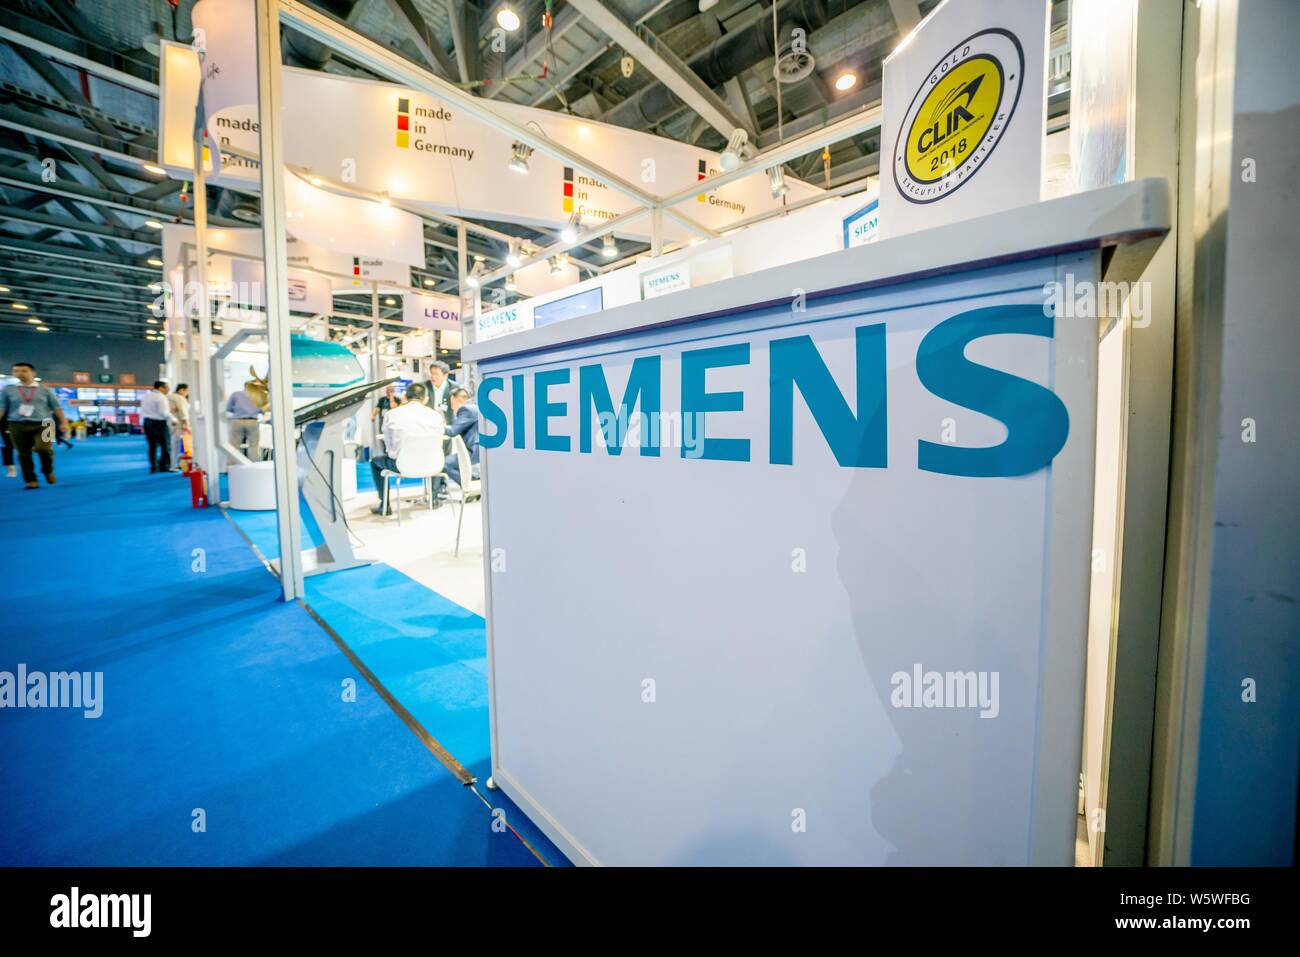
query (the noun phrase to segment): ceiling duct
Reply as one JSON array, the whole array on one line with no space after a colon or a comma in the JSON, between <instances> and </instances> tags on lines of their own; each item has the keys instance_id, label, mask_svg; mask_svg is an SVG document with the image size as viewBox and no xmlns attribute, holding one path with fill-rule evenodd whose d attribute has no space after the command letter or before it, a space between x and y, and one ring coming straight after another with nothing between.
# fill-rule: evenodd
<instances>
[{"instance_id":1,"label":"ceiling duct","mask_svg":"<svg viewBox=\"0 0 1300 957\"><path fill-rule=\"evenodd\" d=\"M711 88L717 88L727 81L766 59L774 57L772 24L768 17L760 17L747 27L719 38L687 60L687 65ZM655 81L612 109L603 117L603 121L627 127L653 126L663 121L683 106L683 101L661 82ZM779 36L788 37L794 28L802 28L808 35L828 22L829 14L824 0L790 0L777 11L780 18Z\"/></svg>"}]
</instances>

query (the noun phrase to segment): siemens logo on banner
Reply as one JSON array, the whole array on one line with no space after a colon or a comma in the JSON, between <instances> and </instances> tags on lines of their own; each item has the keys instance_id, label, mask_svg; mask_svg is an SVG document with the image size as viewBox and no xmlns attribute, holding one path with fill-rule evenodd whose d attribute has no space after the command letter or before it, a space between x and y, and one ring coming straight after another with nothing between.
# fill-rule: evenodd
<instances>
[{"instance_id":1,"label":"siemens logo on banner","mask_svg":"<svg viewBox=\"0 0 1300 957\"><path fill-rule=\"evenodd\" d=\"M1012 334L1052 338L1054 319L1038 305L1010 305L973 309L940 322L925 335L917 350L915 363L918 380L932 395L1003 422L1009 434L997 446L967 447L918 440L917 466L924 471L967 477L1010 477L1030 474L1048 465L1065 444L1069 427L1068 412L1057 394L1037 383L970 361L964 353L970 343L988 336ZM856 393L851 407L809 335L775 338L769 342L769 462L775 465L793 464L794 394L797 389L840 467L887 468L887 369L885 324L869 324L855 329ZM708 438L703 426L706 414L744 411L744 391L708 391L705 378L710 369L749 365L751 344L743 342L681 352L680 412L687 439L681 446L681 457L743 462L751 461L749 438ZM601 363L578 366L578 452L592 453L592 421L627 423L633 409L638 409L640 455L661 455L659 420L663 416L660 354L635 358L617 409ZM523 373L512 376L509 413L494 397L506 389L504 377L484 377L479 390L482 447L492 449L511 441L515 449L526 449L527 388ZM573 452L572 437L552 431L552 420L568 415L568 402L551 398L551 389L570 384L574 370L561 368L532 373L533 441L537 451ZM606 439L607 454L620 455L623 442Z\"/></svg>"}]
</instances>

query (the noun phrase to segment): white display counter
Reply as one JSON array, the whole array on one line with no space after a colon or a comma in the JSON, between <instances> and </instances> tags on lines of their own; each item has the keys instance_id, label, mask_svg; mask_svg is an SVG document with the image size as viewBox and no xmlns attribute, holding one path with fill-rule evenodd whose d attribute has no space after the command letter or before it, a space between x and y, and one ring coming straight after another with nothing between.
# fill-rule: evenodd
<instances>
[{"instance_id":1,"label":"white display counter","mask_svg":"<svg viewBox=\"0 0 1300 957\"><path fill-rule=\"evenodd\" d=\"M1080 297L1099 282L1133 281L1170 223L1165 182L1140 181L903 236L472 345L463 354L479 365L493 778L575 862L597 864L1071 864L1075 837L1090 563L1098 314ZM625 399L630 416L657 411L620 449L605 446ZM1068 297L1059 313L1044 305L1058 288Z\"/></svg>"}]
</instances>

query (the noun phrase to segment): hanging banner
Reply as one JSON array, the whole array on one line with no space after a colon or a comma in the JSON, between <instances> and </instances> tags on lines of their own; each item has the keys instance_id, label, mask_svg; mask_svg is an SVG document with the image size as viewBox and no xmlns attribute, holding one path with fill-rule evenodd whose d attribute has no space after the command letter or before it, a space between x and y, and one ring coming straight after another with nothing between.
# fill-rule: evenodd
<instances>
[{"instance_id":1,"label":"hanging banner","mask_svg":"<svg viewBox=\"0 0 1300 957\"><path fill-rule=\"evenodd\" d=\"M1040 201L1046 117L1046 67L1050 0L964 0L960 3L945 0L884 63L880 202L881 236L891 237Z\"/></svg>"},{"instance_id":2,"label":"hanging banner","mask_svg":"<svg viewBox=\"0 0 1300 957\"><path fill-rule=\"evenodd\" d=\"M286 162L335 180L441 212L552 227L563 226L576 211L587 225L599 224L638 208L638 203L599 180L538 151L528 157L525 174L511 169L514 139L424 93L389 84L285 67L282 73ZM699 180L705 188L678 206L678 211L710 229L721 230L740 220L778 208L762 172L711 191L704 184L721 170L718 154L664 138L538 108L495 102L491 106L500 115L590 159L592 163L651 195L667 195ZM195 22L207 28L205 61L219 71L204 84L208 131L215 146L258 153L256 86L230 77L256 77L253 0L202 0L195 8ZM223 152L218 182L257 180L257 163ZM816 187L787 177L790 203L820 194ZM669 217L664 222L666 239L675 240L695 235ZM618 233L644 239L651 231L648 216Z\"/></svg>"},{"instance_id":3,"label":"hanging banner","mask_svg":"<svg viewBox=\"0 0 1300 957\"><path fill-rule=\"evenodd\" d=\"M318 274L290 267L287 271L288 304L291 311L309 313L313 315L327 314L332 311L332 291L328 279ZM232 283L230 301L235 304L257 307L265 307L265 283L262 262L236 258L231 264Z\"/></svg>"},{"instance_id":4,"label":"hanging banner","mask_svg":"<svg viewBox=\"0 0 1300 957\"><path fill-rule=\"evenodd\" d=\"M423 329L455 330L458 334L461 328L460 307L459 300L455 297L428 293L406 293L403 298L403 307L402 320L405 325Z\"/></svg>"},{"instance_id":5,"label":"hanging banner","mask_svg":"<svg viewBox=\"0 0 1300 957\"><path fill-rule=\"evenodd\" d=\"M285 173L285 228L296 238L348 258L358 254L420 266L425 264L423 221L414 214L375 202L342 195L314 186L293 173Z\"/></svg>"},{"instance_id":6,"label":"hanging banner","mask_svg":"<svg viewBox=\"0 0 1300 957\"><path fill-rule=\"evenodd\" d=\"M873 242L879 239L879 198L873 198L869 203L842 220L844 248L851 248Z\"/></svg>"}]
</instances>

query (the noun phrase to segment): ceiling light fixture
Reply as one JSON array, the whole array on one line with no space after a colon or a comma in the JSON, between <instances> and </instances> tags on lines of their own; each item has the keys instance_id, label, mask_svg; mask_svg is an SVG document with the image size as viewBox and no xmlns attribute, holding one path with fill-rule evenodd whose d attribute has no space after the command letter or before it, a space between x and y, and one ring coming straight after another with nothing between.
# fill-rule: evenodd
<instances>
[{"instance_id":1,"label":"ceiling light fixture","mask_svg":"<svg viewBox=\"0 0 1300 957\"><path fill-rule=\"evenodd\" d=\"M27 320L28 324L38 325L42 324L42 320L36 317L32 317Z\"/></svg>"},{"instance_id":2,"label":"ceiling light fixture","mask_svg":"<svg viewBox=\"0 0 1300 957\"><path fill-rule=\"evenodd\" d=\"M512 145L512 154L507 166L511 171L525 175L529 173L529 159L534 151L532 147L516 140Z\"/></svg>"},{"instance_id":3,"label":"ceiling light fixture","mask_svg":"<svg viewBox=\"0 0 1300 957\"><path fill-rule=\"evenodd\" d=\"M29 308L26 304L17 302L11 303L11 308L16 310L25 311Z\"/></svg>"},{"instance_id":4,"label":"ceiling light fixture","mask_svg":"<svg viewBox=\"0 0 1300 957\"><path fill-rule=\"evenodd\" d=\"M508 5L503 5L501 9L497 12L496 20L497 25L507 32L513 32L517 30L521 24L520 16Z\"/></svg>"},{"instance_id":5,"label":"ceiling light fixture","mask_svg":"<svg viewBox=\"0 0 1300 957\"><path fill-rule=\"evenodd\" d=\"M474 265L466 277L466 285L476 289L480 287L481 283L481 276L485 269L483 261L480 258Z\"/></svg>"},{"instance_id":6,"label":"ceiling light fixture","mask_svg":"<svg viewBox=\"0 0 1300 957\"><path fill-rule=\"evenodd\" d=\"M504 287L506 291L513 292L517 290L517 286L514 273L511 273L506 276Z\"/></svg>"},{"instance_id":7,"label":"ceiling light fixture","mask_svg":"<svg viewBox=\"0 0 1300 957\"><path fill-rule=\"evenodd\" d=\"M142 169L149 173L156 175L165 176L167 171L163 168L153 164L143 164Z\"/></svg>"},{"instance_id":8,"label":"ceiling light fixture","mask_svg":"<svg viewBox=\"0 0 1300 957\"><path fill-rule=\"evenodd\" d=\"M432 288L436 285L436 280L429 278L425 278L423 281L423 286Z\"/></svg>"},{"instance_id":9,"label":"ceiling light fixture","mask_svg":"<svg viewBox=\"0 0 1300 957\"><path fill-rule=\"evenodd\" d=\"M850 69L846 69L839 74L834 82L835 89L842 92L852 89L856 84L858 79L856 73Z\"/></svg>"},{"instance_id":10,"label":"ceiling light fixture","mask_svg":"<svg viewBox=\"0 0 1300 957\"><path fill-rule=\"evenodd\" d=\"M36 327L36 331L41 332L48 332L50 331L49 327L42 325Z\"/></svg>"},{"instance_id":11,"label":"ceiling light fixture","mask_svg":"<svg viewBox=\"0 0 1300 957\"><path fill-rule=\"evenodd\" d=\"M564 264L561 256L557 255L549 260L549 271L550 275L561 275L564 271Z\"/></svg>"},{"instance_id":12,"label":"ceiling light fixture","mask_svg":"<svg viewBox=\"0 0 1300 957\"><path fill-rule=\"evenodd\" d=\"M152 257L146 260L147 264L151 266L160 267L164 265L163 261L160 258Z\"/></svg>"},{"instance_id":13,"label":"ceiling light fixture","mask_svg":"<svg viewBox=\"0 0 1300 957\"><path fill-rule=\"evenodd\" d=\"M751 150L748 141L748 134L744 129L736 128L728 140L726 147L720 157L719 163L723 170L731 171L739 167Z\"/></svg>"},{"instance_id":14,"label":"ceiling light fixture","mask_svg":"<svg viewBox=\"0 0 1300 957\"><path fill-rule=\"evenodd\" d=\"M162 223L156 220L150 219L145 221L144 225L152 229L161 230L164 228Z\"/></svg>"},{"instance_id":15,"label":"ceiling light fixture","mask_svg":"<svg viewBox=\"0 0 1300 957\"><path fill-rule=\"evenodd\" d=\"M522 263L522 258L520 254L520 244L518 240L511 240L509 246L506 258L506 263L513 268L519 268Z\"/></svg>"},{"instance_id":16,"label":"ceiling light fixture","mask_svg":"<svg viewBox=\"0 0 1300 957\"><path fill-rule=\"evenodd\" d=\"M0 285L0 294L8 293L11 291L10 288L11 287Z\"/></svg>"},{"instance_id":17,"label":"ceiling light fixture","mask_svg":"<svg viewBox=\"0 0 1300 957\"><path fill-rule=\"evenodd\" d=\"M385 300L385 305L390 306L395 306L397 303L396 299L392 297L387 297Z\"/></svg>"},{"instance_id":18,"label":"ceiling light fixture","mask_svg":"<svg viewBox=\"0 0 1300 957\"><path fill-rule=\"evenodd\" d=\"M581 215L580 211L575 210L567 223L561 232L561 237L564 242L571 244L577 242L578 232L582 224Z\"/></svg>"},{"instance_id":19,"label":"ceiling light fixture","mask_svg":"<svg viewBox=\"0 0 1300 957\"><path fill-rule=\"evenodd\" d=\"M607 259L612 259L616 257L619 251L616 240L613 234L607 234L603 237L601 253L603 257Z\"/></svg>"},{"instance_id":20,"label":"ceiling light fixture","mask_svg":"<svg viewBox=\"0 0 1300 957\"><path fill-rule=\"evenodd\" d=\"M773 199L778 199L789 192L789 188L785 181L783 166L775 166L768 169L769 188Z\"/></svg>"}]
</instances>

